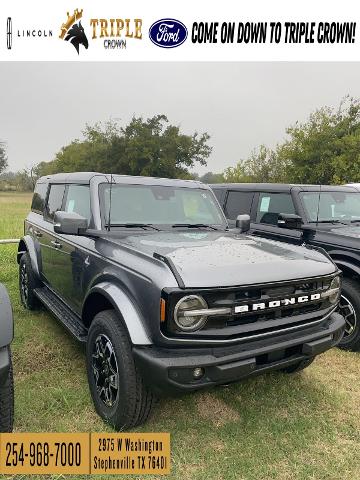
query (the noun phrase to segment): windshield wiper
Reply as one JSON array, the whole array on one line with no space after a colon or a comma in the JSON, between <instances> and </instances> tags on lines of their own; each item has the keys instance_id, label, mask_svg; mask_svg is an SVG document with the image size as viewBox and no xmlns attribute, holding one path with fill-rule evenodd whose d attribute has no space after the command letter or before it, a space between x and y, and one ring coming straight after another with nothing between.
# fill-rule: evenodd
<instances>
[{"instance_id":1,"label":"windshield wiper","mask_svg":"<svg viewBox=\"0 0 360 480\"><path fill-rule=\"evenodd\" d=\"M211 225L199 223L197 224L174 224L173 223L172 228L208 228L214 230L219 230L219 229Z\"/></svg>"},{"instance_id":2,"label":"windshield wiper","mask_svg":"<svg viewBox=\"0 0 360 480\"><path fill-rule=\"evenodd\" d=\"M111 222L110 227L115 227L134 228L142 228L144 229L149 228L158 231L160 231L160 229L156 227L152 224L136 223L130 223L116 224L112 223ZM108 228L108 225L105 226Z\"/></svg>"}]
</instances>

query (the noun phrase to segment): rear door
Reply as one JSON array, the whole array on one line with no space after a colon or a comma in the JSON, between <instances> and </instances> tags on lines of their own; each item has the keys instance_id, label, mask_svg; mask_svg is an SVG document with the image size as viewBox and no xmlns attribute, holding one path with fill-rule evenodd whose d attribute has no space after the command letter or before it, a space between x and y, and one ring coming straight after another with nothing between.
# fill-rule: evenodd
<instances>
[{"instance_id":1,"label":"rear door","mask_svg":"<svg viewBox=\"0 0 360 480\"><path fill-rule=\"evenodd\" d=\"M48 189L48 182L36 183L31 206L31 211L25 220L24 229L25 235L30 235L34 242L40 274L42 271L42 264L41 253L43 238L45 232L47 228L46 222L44 222L43 216L45 208Z\"/></svg>"},{"instance_id":2,"label":"rear door","mask_svg":"<svg viewBox=\"0 0 360 480\"><path fill-rule=\"evenodd\" d=\"M57 263L57 251L63 247L54 232L54 218L55 212L62 209L65 190L65 184L51 184L49 190L44 212L44 224L46 228L42 230L42 235L40 240L42 267L42 275L43 279L50 287L56 291L58 284L62 282L61 273L61 269Z\"/></svg>"}]
</instances>

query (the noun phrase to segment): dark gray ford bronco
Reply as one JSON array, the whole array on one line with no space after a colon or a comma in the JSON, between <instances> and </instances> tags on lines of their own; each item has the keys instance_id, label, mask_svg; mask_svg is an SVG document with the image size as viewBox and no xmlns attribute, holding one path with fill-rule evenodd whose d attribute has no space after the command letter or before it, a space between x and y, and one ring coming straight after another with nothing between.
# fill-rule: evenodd
<instances>
[{"instance_id":1,"label":"dark gray ford bronco","mask_svg":"<svg viewBox=\"0 0 360 480\"><path fill-rule=\"evenodd\" d=\"M212 190L200 182L75 172L39 178L35 189L31 211L25 221L25 234L19 245L20 291L23 304L32 310L42 303L61 321L76 338L87 345L87 370L90 389L97 412L117 429L128 429L147 420L156 394L187 392L219 384L226 384L251 375L274 369L292 373L308 366L316 355L337 344L343 335L344 318L335 311L339 300L341 281L338 268L327 256L316 250L248 236L244 232L249 226L245 218L231 231Z\"/></svg>"},{"instance_id":2,"label":"dark gray ford bronco","mask_svg":"<svg viewBox=\"0 0 360 480\"><path fill-rule=\"evenodd\" d=\"M14 391L13 378L12 361L10 347L13 337L13 315L9 296L4 286L0 283L0 432L11 432L13 428L14 404Z\"/></svg>"}]
</instances>

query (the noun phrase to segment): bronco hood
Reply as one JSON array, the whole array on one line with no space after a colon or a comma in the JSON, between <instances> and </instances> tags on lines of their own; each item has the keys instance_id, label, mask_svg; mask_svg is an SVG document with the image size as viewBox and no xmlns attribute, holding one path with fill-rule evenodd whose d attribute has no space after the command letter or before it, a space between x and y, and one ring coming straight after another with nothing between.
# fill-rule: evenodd
<instances>
[{"instance_id":1,"label":"bronco hood","mask_svg":"<svg viewBox=\"0 0 360 480\"><path fill-rule=\"evenodd\" d=\"M128 235L119 242L151 256L157 254L169 258L181 277L186 288L200 288L244 285L291 280L330 274L336 271L335 265L324 255L316 251L304 247L294 246L262 238L248 236L231 232L183 231L181 232L160 232L138 235Z\"/></svg>"}]
</instances>

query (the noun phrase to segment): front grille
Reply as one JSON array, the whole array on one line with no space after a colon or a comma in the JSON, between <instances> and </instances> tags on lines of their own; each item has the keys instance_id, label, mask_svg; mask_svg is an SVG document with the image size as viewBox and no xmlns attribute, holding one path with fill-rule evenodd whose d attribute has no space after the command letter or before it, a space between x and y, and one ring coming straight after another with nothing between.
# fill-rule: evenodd
<instances>
[{"instance_id":1,"label":"front grille","mask_svg":"<svg viewBox=\"0 0 360 480\"><path fill-rule=\"evenodd\" d=\"M258 286L235 289L230 289L227 291L206 292L202 293L210 308L216 307L240 305L243 302L252 301L250 302L258 301L260 302L294 295L296 296L305 295L326 290L329 286L331 282L331 278L323 278L310 281L303 281L271 287L270 286L256 287Z\"/></svg>"},{"instance_id":2,"label":"front grille","mask_svg":"<svg viewBox=\"0 0 360 480\"><path fill-rule=\"evenodd\" d=\"M226 318L226 325L243 325L249 323L268 321L277 319L288 318L306 313L315 312L321 310L322 302L318 302L312 304L300 305L295 308L285 307L280 308L264 313L252 313L248 315L233 315L230 320ZM213 321L216 317L212 317ZM211 321L210 317L209 319L210 323Z\"/></svg>"},{"instance_id":3,"label":"front grille","mask_svg":"<svg viewBox=\"0 0 360 480\"><path fill-rule=\"evenodd\" d=\"M203 328L199 331L186 333L178 331L171 320L166 324L167 334L176 334L176 336L200 338L217 338L222 339L239 338L279 332L292 328L305 328L319 322L333 307L326 299L319 299L314 301L281 306L240 313L235 313L235 307L246 305L251 309L253 304L264 304L268 306L270 302L275 302L290 298L295 298L319 294L329 288L333 275L330 276L272 285L264 285L241 287L222 288L214 290L204 290L191 292L202 296L206 301L209 308L219 308L224 307L231 308L232 314L223 317L217 316L209 317ZM170 295L169 316L173 310L173 307L183 294Z\"/></svg>"}]
</instances>

